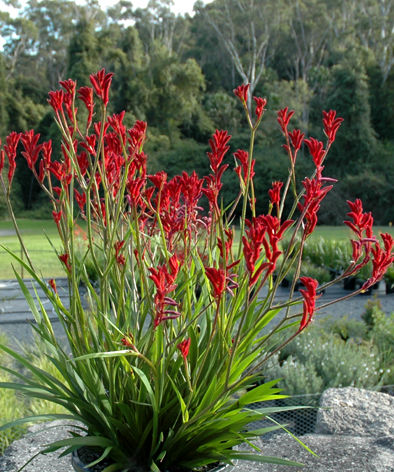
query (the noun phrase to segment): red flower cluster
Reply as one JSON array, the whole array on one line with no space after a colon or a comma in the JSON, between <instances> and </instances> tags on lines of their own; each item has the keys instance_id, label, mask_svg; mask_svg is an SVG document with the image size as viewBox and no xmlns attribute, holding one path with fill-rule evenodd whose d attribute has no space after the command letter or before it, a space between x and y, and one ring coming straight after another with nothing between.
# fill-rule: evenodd
<instances>
[{"instance_id":1,"label":"red flower cluster","mask_svg":"<svg viewBox=\"0 0 394 472\"><path fill-rule=\"evenodd\" d=\"M240 179L241 185L244 185L247 180L248 175L249 157L248 152L239 149L233 154L235 158L240 161L240 165L235 168L235 171ZM255 173L254 171L255 159L253 159L250 164L250 179L253 179Z\"/></svg>"},{"instance_id":2,"label":"red flower cluster","mask_svg":"<svg viewBox=\"0 0 394 472\"><path fill-rule=\"evenodd\" d=\"M318 141L311 137L309 140L307 139L304 140L305 144L307 145L316 167L317 175L317 179L320 180L322 176L322 171L324 168L322 164L325 154L325 150L323 148L323 143Z\"/></svg>"},{"instance_id":3,"label":"red flower cluster","mask_svg":"<svg viewBox=\"0 0 394 472\"><path fill-rule=\"evenodd\" d=\"M281 128L284 133L287 133L287 127L292 116L293 116L294 112L295 111L292 111L288 112L288 107L287 107L283 109L282 109L277 112L277 116L278 114L277 120Z\"/></svg>"},{"instance_id":4,"label":"red flower cluster","mask_svg":"<svg viewBox=\"0 0 394 472\"><path fill-rule=\"evenodd\" d=\"M271 188L268 192L271 202L272 205L279 205L280 201L280 191L283 185L283 182L276 181L278 182L272 182L272 190Z\"/></svg>"},{"instance_id":5,"label":"red flower cluster","mask_svg":"<svg viewBox=\"0 0 394 472\"><path fill-rule=\"evenodd\" d=\"M303 304L303 316L301 320L298 332L300 332L304 329L311 323L315 309L315 305L316 299L322 295L316 296L316 290L318 286L318 281L309 277L300 277L300 281L306 288L306 290L300 288L300 292L301 292L304 299Z\"/></svg>"},{"instance_id":6,"label":"red flower cluster","mask_svg":"<svg viewBox=\"0 0 394 472\"><path fill-rule=\"evenodd\" d=\"M98 97L102 99L104 106L107 106L109 99L109 89L112 81L113 73L105 74L105 69L101 69L103 70L97 72L97 73L90 76L90 81Z\"/></svg>"},{"instance_id":7,"label":"red flower cluster","mask_svg":"<svg viewBox=\"0 0 394 472\"><path fill-rule=\"evenodd\" d=\"M8 159L9 163L9 167L8 176L9 186L11 186L16 167L16 162L15 160L16 156L16 152L17 146L21 136L21 133L11 132L9 136L6 137L6 145L4 145L4 149Z\"/></svg>"},{"instance_id":8,"label":"red flower cluster","mask_svg":"<svg viewBox=\"0 0 394 472\"><path fill-rule=\"evenodd\" d=\"M134 347L134 337L132 333L127 333L127 335L122 338L121 341L122 344L127 347L132 348Z\"/></svg>"},{"instance_id":9,"label":"red flower cluster","mask_svg":"<svg viewBox=\"0 0 394 472\"><path fill-rule=\"evenodd\" d=\"M296 129L292 132L287 132L287 128L286 127L284 133L286 134L287 133L292 145L294 149L294 154L292 151L289 145L284 143L283 147L285 148L289 155L292 162L293 166L295 165L298 152L301 147L302 142L304 137L304 133L301 133L300 130Z\"/></svg>"},{"instance_id":10,"label":"red flower cluster","mask_svg":"<svg viewBox=\"0 0 394 472\"><path fill-rule=\"evenodd\" d=\"M64 93L63 90L58 90L56 91L50 91L48 94L50 98L47 100L48 102L52 107L58 116L58 112L62 110L64 97Z\"/></svg>"},{"instance_id":11,"label":"red flower cluster","mask_svg":"<svg viewBox=\"0 0 394 472\"><path fill-rule=\"evenodd\" d=\"M61 220L62 212L61 210L58 212L52 211L53 218L56 224L56 225L60 225L59 224Z\"/></svg>"},{"instance_id":12,"label":"red flower cluster","mask_svg":"<svg viewBox=\"0 0 394 472\"><path fill-rule=\"evenodd\" d=\"M205 267L205 272L207 277L211 283L213 288L213 295L218 304L221 299L225 291L229 291L230 295L234 296L233 289L238 288L238 285L235 281L236 275L234 274L227 275L230 267L226 268L226 270L215 268ZM238 261L230 266L232 267L240 261Z\"/></svg>"},{"instance_id":13,"label":"red flower cluster","mask_svg":"<svg viewBox=\"0 0 394 472\"><path fill-rule=\"evenodd\" d=\"M244 84L237 87L237 88L233 90L233 92L241 101L244 105L247 102L248 98L248 92L250 85L251 84Z\"/></svg>"},{"instance_id":14,"label":"red flower cluster","mask_svg":"<svg viewBox=\"0 0 394 472\"><path fill-rule=\"evenodd\" d=\"M233 250L234 231L218 223L221 217L218 201L222 177L229 164L222 163L229 148L230 137L226 131L216 130L210 142L208 156L212 173L201 180L194 171L190 176L185 172L169 180L164 171L147 176L147 157L142 148L146 138L147 124L138 120L132 129L127 129L123 123L125 112L114 114L102 122L95 122L89 135L94 113L94 91L106 108L113 74L103 69L90 77L92 87L82 87L76 92L76 83L71 80L59 82L64 89L50 92L48 101L55 111L57 120L67 137L62 144L63 159L52 162L52 142L38 144L40 135L30 131L23 134L11 133L6 139L5 151L0 151L0 173L3 168L6 154L9 162L8 182L10 187L14 176L17 145L21 139L23 147L22 155L45 190L52 193L54 206L52 214L60 233L64 230L65 212L74 197L84 219L91 213L94 231L103 226L110 232L123 219L124 224L138 225L141 248L136 256L139 264L155 260L159 251L152 250L151 242L161 232L167 251L174 255L161 265L149 268L149 276L155 287L153 298L153 324L154 328L164 321L179 318L178 303L170 295L175 291L180 262L193 265L192 248L195 248L204 265L205 275L212 287L212 293L218 307L226 291L233 295L233 290L238 287L236 274L230 272L240 261L234 261ZM289 192L290 183L296 191L295 166L297 155L304 140L316 167L316 177L302 182L305 191L298 204L304 223L304 238L312 233L317 223L317 213L334 180L322 176L324 159L343 120L336 117L336 111L323 112L323 123L328 142L325 150L323 143L311 137L306 140L300 130L287 131L293 113L287 107L277 112L277 119L286 140L285 147L291 159L290 179L284 192ZM245 220L246 229L242 237L248 292L260 281L262 285L275 269L279 257L282 253L278 245L294 220L280 221L280 211L282 182L274 182L268 192L270 201L268 215L255 216L255 206L253 201L251 221ZM381 279L388 266L394 262L394 239L387 234L382 235L384 248L373 235L371 214L363 212L361 200L350 204L350 221L345 222L357 236L352 242L353 259L343 276L356 272L373 258L372 277L362 286L363 291ZM249 153L239 149L234 154L237 164L235 169L241 184L241 191L231 212L231 216L243 193L246 200L245 183L255 177L255 161ZM307 289L301 291L304 301L300 332L311 322L315 308L317 281L303 276L302 281ZM113 240L113 262L125 269L128 261L124 254L125 241L116 236ZM76 119L75 97L76 93L88 110L87 128L83 134L79 128ZM257 120L254 126L248 111L249 126L255 130L263 115L267 101L253 96ZM243 84L233 91L247 109L250 84ZM209 216L201 216L200 198L203 194L209 199ZM190 341L189 337L177 345L184 359L188 356ZM65 252L58 257L71 275L72 266L69 253ZM206 253L216 239L220 255L217 261ZM61 181L59 186L52 186L53 177ZM68 187L74 178L74 196ZM127 335L121 342L129 347ZM251 182L251 194L255 190ZM272 215L275 206L277 216ZM39 162L39 174L36 168Z\"/></svg>"},{"instance_id":15,"label":"red flower cluster","mask_svg":"<svg viewBox=\"0 0 394 472\"><path fill-rule=\"evenodd\" d=\"M257 116L258 120L260 120L262 116L264 111L265 111L265 107L267 103L267 100L259 97L253 97L254 100L256 104L256 107L255 112Z\"/></svg>"},{"instance_id":16,"label":"red flower cluster","mask_svg":"<svg viewBox=\"0 0 394 472\"><path fill-rule=\"evenodd\" d=\"M176 255L175 255L170 258L168 262L170 270L168 271L167 266L164 264L155 269L156 268L149 268L150 275L149 277L154 283L156 287L156 294L154 298L155 309L154 328L164 321L171 319L175 319L181 314L174 310L166 309L166 306L178 306L177 302L168 296L168 294L175 290L177 286L174 283L178 274L179 268L179 262Z\"/></svg>"},{"instance_id":17,"label":"red flower cluster","mask_svg":"<svg viewBox=\"0 0 394 472\"><path fill-rule=\"evenodd\" d=\"M92 88L86 86L82 87L78 90L78 97L85 105L88 111L87 128L88 129L89 128L92 121L94 109L95 104L93 98L93 88Z\"/></svg>"},{"instance_id":18,"label":"red flower cluster","mask_svg":"<svg viewBox=\"0 0 394 472\"><path fill-rule=\"evenodd\" d=\"M119 241L114 244L115 254L115 259L118 264L122 266L126 265L125 264L125 259L124 255L120 254L120 252L125 243L124 239L123 241Z\"/></svg>"},{"instance_id":19,"label":"red flower cluster","mask_svg":"<svg viewBox=\"0 0 394 472\"><path fill-rule=\"evenodd\" d=\"M344 221L345 224L358 236L359 240L363 240L365 231L365 238L373 238L373 218L371 213L363 213L363 207L361 199L356 199L355 203L348 201L347 202L352 212L347 213L347 216L353 219L353 223L349 221Z\"/></svg>"},{"instance_id":20,"label":"red flower cluster","mask_svg":"<svg viewBox=\"0 0 394 472\"><path fill-rule=\"evenodd\" d=\"M192 339L188 338L187 339L178 344L177 347L180 350L183 357L186 361L186 359L188 355L191 342L191 340Z\"/></svg>"},{"instance_id":21,"label":"red flower cluster","mask_svg":"<svg viewBox=\"0 0 394 472\"><path fill-rule=\"evenodd\" d=\"M48 282L51 287L53 290L55 294L59 293L57 291L56 283L54 279L50 279Z\"/></svg>"},{"instance_id":22,"label":"red flower cluster","mask_svg":"<svg viewBox=\"0 0 394 472\"><path fill-rule=\"evenodd\" d=\"M0 175L4 167L5 155L5 154L4 150L1 150L0 153ZM1 139L0 141L0 146L1 144Z\"/></svg>"},{"instance_id":23,"label":"red flower cluster","mask_svg":"<svg viewBox=\"0 0 394 472\"><path fill-rule=\"evenodd\" d=\"M67 253L65 253L58 256L60 261L64 264L68 272L71 273L71 266L69 262L69 254Z\"/></svg>"},{"instance_id":24,"label":"red flower cluster","mask_svg":"<svg viewBox=\"0 0 394 472\"><path fill-rule=\"evenodd\" d=\"M336 134L339 127L343 121L343 118L335 118L336 114L336 111L331 110L328 112L323 111L323 121L324 129L325 133L329 140L330 145L335 140Z\"/></svg>"},{"instance_id":25,"label":"red flower cluster","mask_svg":"<svg viewBox=\"0 0 394 472\"><path fill-rule=\"evenodd\" d=\"M301 131L297 129L294 129L293 132L289 132L288 134L295 152L294 158L294 162L296 158L296 153L298 152L301 147L302 142L305 135L304 133L301 133Z\"/></svg>"},{"instance_id":26,"label":"red flower cluster","mask_svg":"<svg viewBox=\"0 0 394 472\"><path fill-rule=\"evenodd\" d=\"M364 284L360 290L364 291L381 280L388 268L394 261L394 253L392 253L394 245L393 237L386 232L381 235L384 246L384 250L380 245L373 233L373 218L371 212L363 213L363 206L361 200L359 198L354 202L348 201L351 211L347 214L354 222L343 221L356 235L359 240L351 240L353 251L351 264L344 274L347 276L357 272L371 260L372 253L372 275ZM363 255L361 262L358 262Z\"/></svg>"},{"instance_id":27,"label":"red flower cluster","mask_svg":"<svg viewBox=\"0 0 394 472\"><path fill-rule=\"evenodd\" d=\"M232 247L234 238L234 231L230 229L225 229L224 232L227 238L224 244L221 238L217 237L218 243L217 243L220 253L220 255L222 259L224 264L227 266L227 264Z\"/></svg>"},{"instance_id":28,"label":"red flower cluster","mask_svg":"<svg viewBox=\"0 0 394 472\"><path fill-rule=\"evenodd\" d=\"M317 178L311 180L307 177L302 183L306 191L303 197L304 201L298 203L298 209L303 213L305 212L304 216L306 220L306 223L304 231L306 236L310 235L314 230L318 220L317 215L321 202L333 186L322 187L323 182Z\"/></svg>"},{"instance_id":29,"label":"red flower cluster","mask_svg":"<svg viewBox=\"0 0 394 472\"><path fill-rule=\"evenodd\" d=\"M27 162L29 169L32 171L38 159L38 156L42 148L42 145L37 145L38 140L41 134L34 135L34 131L32 130L21 135L21 141L25 150L26 151L22 151L22 154L25 158Z\"/></svg>"},{"instance_id":30,"label":"red flower cluster","mask_svg":"<svg viewBox=\"0 0 394 472\"><path fill-rule=\"evenodd\" d=\"M217 203L217 198L222 187L221 178L224 172L227 168L228 164L221 165L225 154L229 150L229 146L227 144L231 137L226 131L221 131L217 130L209 142L212 152L207 153L213 173L205 178L208 187L201 190L207 197L209 201L211 209L215 209L219 213L219 209Z\"/></svg>"},{"instance_id":31,"label":"red flower cluster","mask_svg":"<svg viewBox=\"0 0 394 472\"><path fill-rule=\"evenodd\" d=\"M275 269L277 260L282 253L279 249L278 244L283 237L286 230L293 224L293 220L287 220L281 225L279 219L271 215L261 215L251 221L245 220L249 230L245 231L247 236L243 236L243 251L248 272L250 276L249 286L255 284L264 270L268 269L266 275L272 274ZM257 269L256 268L261 252L263 246L267 262L261 263ZM267 234L268 240L265 238Z\"/></svg>"},{"instance_id":32,"label":"red flower cluster","mask_svg":"<svg viewBox=\"0 0 394 472\"><path fill-rule=\"evenodd\" d=\"M65 89L66 93L70 94L72 98L73 96L74 98L76 87L76 81L71 80L73 79L69 79L64 81L59 81L59 84Z\"/></svg>"},{"instance_id":33,"label":"red flower cluster","mask_svg":"<svg viewBox=\"0 0 394 472\"><path fill-rule=\"evenodd\" d=\"M364 291L381 280L389 267L393 264L394 259L394 255L393 251L394 241L391 235L387 233L383 233L381 236L383 240L384 245L384 249L381 248L378 242L376 242L374 247L370 248L373 256L372 261L372 275L369 280L365 282L361 289Z\"/></svg>"}]
</instances>

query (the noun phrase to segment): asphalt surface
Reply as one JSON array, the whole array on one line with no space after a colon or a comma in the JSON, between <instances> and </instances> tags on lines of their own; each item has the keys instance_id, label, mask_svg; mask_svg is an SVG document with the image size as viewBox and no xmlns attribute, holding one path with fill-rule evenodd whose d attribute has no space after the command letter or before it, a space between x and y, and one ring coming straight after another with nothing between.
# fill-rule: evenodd
<instances>
[{"instance_id":1,"label":"asphalt surface","mask_svg":"<svg viewBox=\"0 0 394 472\"><path fill-rule=\"evenodd\" d=\"M0 333L5 333L9 339L12 346L18 348L18 343L31 343L33 339L32 330L30 323L34 323L34 317L16 280L5 280L0 282ZM361 320L361 316L365 311L365 305L374 295L379 298L383 311L387 314L394 312L394 294L385 295L385 282L381 282L378 289L372 291L372 295L358 295L326 307L316 313L316 319L331 316L334 320L347 316L348 318ZM54 329L59 339L67 340L62 327L49 301L44 294L41 288L34 289L31 280L24 280L33 298L39 296L53 324ZM350 292L343 289L341 283L328 288L317 301L317 307L321 306L348 295ZM66 279L56 279L59 296L66 307L69 305ZM275 299L276 303L284 303L288 298L289 290L279 286ZM293 313L302 311L302 305L292 308ZM264 288L259 294L259 298L263 298L266 292ZM296 298L301 296L300 292L295 292Z\"/></svg>"}]
</instances>

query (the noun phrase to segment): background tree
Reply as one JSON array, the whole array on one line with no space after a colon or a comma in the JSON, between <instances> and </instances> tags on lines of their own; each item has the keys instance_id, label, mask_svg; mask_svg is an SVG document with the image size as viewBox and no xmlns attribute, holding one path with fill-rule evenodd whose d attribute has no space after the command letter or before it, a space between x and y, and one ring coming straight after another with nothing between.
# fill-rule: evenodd
<instances>
[{"instance_id":1,"label":"background tree","mask_svg":"<svg viewBox=\"0 0 394 472\"><path fill-rule=\"evenodd\" d=\"M112 96L110 114L126 110L124 122L130 128L137 119L147 120L149 137L147 145L152 170L166 163L170 168L208 172L205 154L207 142L214 129L229 129L232 135L232 152L246 148L248 131L240 104L231 91L242 83L251 82L251 94L268 98L267 109L255 149L256 165L260 170L256 179L256 191L265 196L271 184L270 179L284 178L288 171L288 160L282 149L283 139L276 120L276 111L286 105L295 111L290 128L299 128L308 135L324 140L321 110L335 109L345 119L325 166L327 175L341 179L327 199L326 223L341 222L346 211L338 202L365 196L373 207L378 223L393 221L394 141L394 80L393 61L394 21L393 0L215 0L207 5L197 0L194 15L176 15L172 10L172 0L151 0L146 8L135 9L130 1L122 0L103 12L97 0L89 0L82 5L71 0L31 0L14 16L0 10L0 33L4 44L0 56L0 137L2 141L11 130L22 131L33 129L41 134L41 140L58 139L58 132L52 120L53 112L47 102L49 90L58 88L58 81L72 77L81 85L89 85L89 74L103 68L115 73L111 90ZM15 197L21 204L20 211L39 211L42 195L32 186L23 157L19 156L20 163L15 180ZM297 163L299 175L308 175L312 166L308 150L301 149ZM228 183L227 204L235 197L231 190L235 176L230 167L223 178ZM6 0L6 4L17 6L16 0ZM266 211L263 202L260 211ZM84 106L78 112L85 113Z\"/></svg>"},{"instance_id":2,"label":"background tree","mask_svg":"<svg viewBox=\"0 0 394 472\"><path fill-rule=\"evenodd\" d=\"M269 46L273 43L272 39L284 19L284 11L281 0L275 2L269 1L243 0L217 0L207 6L205 10L205 19L211 27L225 52L244 83L250 83L250 93L248 97L248 108L251 109L252 96L257 85L265 72L269 58Z\"/></svg>"}]
</instances>

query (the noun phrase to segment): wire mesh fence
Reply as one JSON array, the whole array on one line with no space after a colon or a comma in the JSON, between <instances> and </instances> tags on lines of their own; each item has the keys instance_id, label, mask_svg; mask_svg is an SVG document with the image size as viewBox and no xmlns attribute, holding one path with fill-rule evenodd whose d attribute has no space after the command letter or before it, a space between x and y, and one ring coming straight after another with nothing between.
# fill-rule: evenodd
<instances>
[{"instance_id":1,"label":"wire mesh fence","mask_svg":"<svg viewBox=\"0 0 394 472\"><path fill-rule=\"evenodd\" d=\"M323 393L297 395L284 399L256 403L250 406L254 409L273 407L278 407L305 406L305 408L277 412L269 415L269 418L254 422L252 425L253 429L257 429L275 426L275 422L280 424L297 437L309 434L314 433L317 418L319 410L320 402ZM394 397L394 385L379 387L379 392L388 394ZM277 434L281 434L284 430L280 429L266 434L261 438L267 440Z\"/></svg>"},{"instance_id":2,"label":"wire mesh fence","mask_svg":"<svg viewBox=\"0 0 394 472\"><path fill-rule=\"evenodd\" d=\"M267 415L272 419L265 419L257 421L252 424L253 429L257 429L275 426L273 420L278 423L297 436L301 436L310 433L314 432L322 392L317 394L301 395L294 396L284 399L264 402L260 402L253 404L252 409L279 407L305 406L305 408L294 410L281 411ZM268 439L275 435L284 431L280 430L268 433L262 439Z\"/></svg>"}]
</instances>

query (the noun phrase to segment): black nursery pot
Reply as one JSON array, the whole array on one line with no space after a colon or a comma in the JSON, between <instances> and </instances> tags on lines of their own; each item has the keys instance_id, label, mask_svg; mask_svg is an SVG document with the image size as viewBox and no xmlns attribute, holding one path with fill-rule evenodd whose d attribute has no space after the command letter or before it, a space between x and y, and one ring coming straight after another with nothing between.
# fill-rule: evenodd
<instances>
[{"instance_id":1,"label":"black nursery pot","mask_svg":"<svg viewBox=\"0 0 394 472\"><path fill-rule=\"evenodd\" d=\"M394 293L394 284L390 283L387 283L386 281L386 294L390 294Z\"/></svg>"},{"instance_id":2,"label":"black nursery pot","mask_svg":"<svg viewBox=\"0 0 394 472\"><path fill-rule=\"evenodd\" d=\"M87 467L85 462L90 463L99 458L101 454L88 448L85 447L72 452L71 459L71 463L73 468L75 472L101 472L107 467L113 463L113 462L105 458L101 463L96 465L91 468ZM201 472L231 472L235 466L221 463L216 465L206 466ZM178 468L174 469L170 469L162 472L192 472L191 469L185 469ZM141 469L136 467L136 471Z\"/></svg>"},{"instance_id":3,"label":"black nursery pot","mask_svg":"<svg viewBox=\"0 0 394 472\"><path fill-rule=\"evenodd\" d=\"M280 284L282 288L288 288L290 285L290 281L286 278L284 278L281 282Z\"/></svg>"},{"instance_id":4,"label":"black nursery pot","mask_svg":"<svg viewBox=\"0 0 394 472\"><path fill-rule=\"evenodd\" d=\"M356 290L356 284L357 280L356 277L351 277L344 279L344 283L343 288L350 291L352 290Z\"/></svg>"},{"instance_id":5,"label":"black nursery pot","mask_svg":"<svg viewBox=\"0 0 394 472\"><path fill-rule=\"evenodd\" d=\"M84 447L79 449L72 452L71 457L71 462L73 469L77 472L100 472L113 463L110 459L105 459L100 463L95 466L88 468L86 465L96 460L100 457L100 454L86 447Z\"/></svg>"},{"instance_id":6,"label":"black nursery pot","mask_svg":"<svg viewBox=\"0 0 394 472\"><path fill-rule=\"evenodd\" d=\"M371 295L373 290L377 290L379 287L379 282L370 287L365 291L360 293L360 295ZM360 287L366 282L364 281L359 281Z\"/></svg>"},{"instance_id":7,"label":"black nursery pot","mask_svg":"<svg viewBox=\"0 0 394 472\"><path fill-rule=\"evenodd\" d=\"M328 268L330 275L330 279L331 281L336 279L341 273L340 271L335 269L329 268Z\"/></svg>"}]
</instances>

